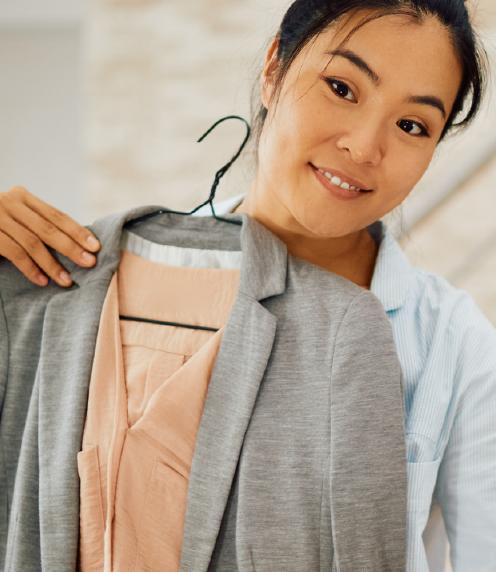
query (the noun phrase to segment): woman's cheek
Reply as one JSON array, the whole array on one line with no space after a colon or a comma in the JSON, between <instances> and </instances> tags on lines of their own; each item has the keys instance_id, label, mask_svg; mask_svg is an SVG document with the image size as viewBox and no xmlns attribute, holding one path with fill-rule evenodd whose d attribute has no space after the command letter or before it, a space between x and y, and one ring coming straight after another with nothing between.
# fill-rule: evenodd
<instances>
[{"instance_id":1,"label":"woman's cheek","mask_svg":"<svg viewBox=\"0 0 496 572\"><path fill-rule=\"evenodd\" d=\"M407 198L411 191L410 187L403 186L403 187L399 189L397 185L390 193L379 194L378 197L380 200L380 205L379 209L383 212L378 213L378 218L384 216L389 213L397 207Z\"/></svg>"}]
</instances>

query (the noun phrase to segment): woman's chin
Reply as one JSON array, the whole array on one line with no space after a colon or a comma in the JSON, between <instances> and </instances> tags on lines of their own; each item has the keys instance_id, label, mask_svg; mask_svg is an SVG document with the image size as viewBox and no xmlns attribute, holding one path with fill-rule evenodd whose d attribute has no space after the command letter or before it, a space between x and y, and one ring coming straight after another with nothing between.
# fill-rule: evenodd
<instances>
[{"instance_id":1,"label":"woman's chin","mask_svg":"<svg viewBox=\"0 0 496 572\"><path fill-rule=\"evenodd\" d=\"M296 218L300 224L305 230L305 234L309 237L325 239L341 238L350 234L354 231L352 225L346 225L341 221L333 220L332 218L324 219L316 213L307 213L307 214Z\"/></svg>"}]
</instances>

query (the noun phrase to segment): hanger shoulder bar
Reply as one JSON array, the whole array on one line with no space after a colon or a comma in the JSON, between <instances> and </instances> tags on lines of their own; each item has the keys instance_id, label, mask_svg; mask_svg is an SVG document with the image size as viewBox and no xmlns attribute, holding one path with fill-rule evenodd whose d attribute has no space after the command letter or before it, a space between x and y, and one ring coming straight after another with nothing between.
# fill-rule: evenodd
<instances>
[{"instance_id":1,"label":"hanger shoulder bar","mask_svg":"<svg viewBox=\"0 0 496 572\"><path fill-rule=\"evenodd\" d=\"M151 319L120 315L119 318L123 320L149 323L161 325L173 326L190 329L217 332L218 330L217 328L195 325L172 322L159 321Z\"/></svg>"}]
</instances>

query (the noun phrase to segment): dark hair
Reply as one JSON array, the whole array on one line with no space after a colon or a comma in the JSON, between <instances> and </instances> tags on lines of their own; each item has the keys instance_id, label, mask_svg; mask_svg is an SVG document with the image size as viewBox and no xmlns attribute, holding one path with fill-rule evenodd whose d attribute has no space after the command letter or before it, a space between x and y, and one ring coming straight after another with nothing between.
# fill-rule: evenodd
<instances>
[{"instance_id":1,"label":"dark hair","mask_svg":"<svg viewBox=\"0 0 496 572\"><path fill-rule=\"evenodd\" d=\"M464 0L295 0L288 9L277 32L279 39L278 54L279 65L275 78L275 93L278 100L283 80L291 64L304 47L328 27L347 14L352 15L359 10L372 9L373 13L364 18L359 24L352 29L340 45L344 44L357 30L370 21L389 15L405 15L420 23L429 15L436 16L448 29L454 48L460 59L463 70L462 82L451 112L440 137L438 143L456 126L459 130L468 127L478 112L487 85L488 63L487 54L473 28ZM256 149L268 111L260 102L257 80L252 96L252 135ZM465 101L470 92L472 93L471 105L465 118L455 125L454 120L464 107Z\"/></svg>"}]
</instances>

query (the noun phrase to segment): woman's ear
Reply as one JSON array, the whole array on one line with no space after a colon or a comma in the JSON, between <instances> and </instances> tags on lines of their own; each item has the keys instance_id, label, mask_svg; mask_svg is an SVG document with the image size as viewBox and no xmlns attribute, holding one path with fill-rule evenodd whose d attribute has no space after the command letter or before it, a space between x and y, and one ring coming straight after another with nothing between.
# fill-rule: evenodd
<instances>
[{"instance_id":1,"label":"woman's ear","mask_svg":"<svg viewBox=\"0 0 496 572\"><path fill-rule=\"evenodd\" d=\"M279 46L279 37L277 34L271 42L265 57L265 61L260 83L261 93L261 101L265 108L268 109L270 100L273 94L275 87L275 83L276 73L279 66L279 62L277 54Z\"/></svg>"}]
</instances>

